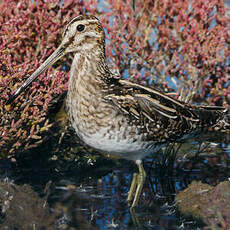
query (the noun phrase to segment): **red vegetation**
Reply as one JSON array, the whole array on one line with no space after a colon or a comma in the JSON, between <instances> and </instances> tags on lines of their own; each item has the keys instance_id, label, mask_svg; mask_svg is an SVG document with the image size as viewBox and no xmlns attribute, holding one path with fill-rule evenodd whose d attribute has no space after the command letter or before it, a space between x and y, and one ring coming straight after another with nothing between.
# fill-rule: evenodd
<instances>
[{"instance_id":1,"label":"red vegetation","mask_svg":"<svg viewBox=\"0 0 230 230\"><path fill-rule=\"evenodd\" d=\"M167 0L159 1L147 0L143 1L119 0L107 0L107 9L100 9L100 18L107 31L108 42L106 51L109 58L110 65L115 66L119 72L133 80L146 84L152 83L152 87L159 87L167 92L176 89L181 99L202 102L219 105L229 106L230 102L230 54L230 16L223 0ZM25 0L17 1L1 0L0 5L0 91L1 95L0 102L0 147L2 156L9 156L23 150L36 146L43 141L43 137L54 123L54 119L47 117L50 101L67 90L68 73L61 68L68 62L64 59L44 74L22 95L10 106L4 105L10 93L16 89L54 50L60 43L64 27L71 18L86 12L98 16L98 6L96 1L66 0L62 6L56 1L37 1Z\"/></svg>"},{"instance_id":2,"label":"red vegetation","mask_svg":"<svg viewBox=\"0 0 230 230\"><path fill-rule=\"evenodd\" d=\"M105 14L106 19L113 14L113 24L108 28L109 36L115 52L110 51L108 54L113 58L121 71L128 69L131 76L135 79L139 78L141 69L145 70L141 79L153 80L157 86L162 86L163 91L165 88L165 81L171 78L171 86L175 85L182 99L184 99L188 91L192 92L192 97L193 101L202 101L206 100L208 104L212 104L229 106L230 76L230 19L229 8L224 4L224 0L174 0L154 1L150 0L142 1L120 0L116 1L108 0L111 11ZM134 1L135 9L133 6Z\"/></svg>"},{"instance_id":3,"label":"red vegetation","mask_svg":"<svg viewBox=\"0 0 230 230\"><path fill-rule=\"evenodd\" d=\"M81 8L94 14L97 6L90 4L92 1L65 1L61 8L58 1L33 1L29 0L15 1L2 0L0 4L0 10L1 12L0 19L0 86L1 99L0 100L0 113L1 117L0 126L0 146L1 150L0 155L5 156L9 156L19 151L22 151L35 146L42 142L44 137L49 129L54 123L47 116L50 101L56 96L67 90L68 73L61 70L65 60L62 60L57 68L53 68L41 75L37 81L22 95L10 106L6 106L5 103L12 91L16 90L27 77L51 54L60 43L64 26L74 17L82 13Z\"/></svg>"}]
</instances>

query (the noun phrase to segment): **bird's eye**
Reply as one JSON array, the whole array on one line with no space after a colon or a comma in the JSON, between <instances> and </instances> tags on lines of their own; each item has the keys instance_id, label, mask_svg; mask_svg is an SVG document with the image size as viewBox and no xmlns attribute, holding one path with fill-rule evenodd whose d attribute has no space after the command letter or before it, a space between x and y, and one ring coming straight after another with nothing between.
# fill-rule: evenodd
<instances>
[{"instance_id":1,"label":"bird's eye","mask_svg":"<svg viewBox=\"0 0 230 230\"><path fill-rule=\"evenodd\" d=\"M77 27L77 31L81 32L85 29L85 25L79 24Z\"/></svg>"}]
</instances>

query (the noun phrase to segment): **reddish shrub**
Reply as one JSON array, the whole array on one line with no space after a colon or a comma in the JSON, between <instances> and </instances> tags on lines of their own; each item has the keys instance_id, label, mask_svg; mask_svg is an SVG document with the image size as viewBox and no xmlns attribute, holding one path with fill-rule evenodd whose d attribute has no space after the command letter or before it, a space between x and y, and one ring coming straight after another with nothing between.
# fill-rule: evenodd
<instances>
[{"instance_id":1,"label":"reddish shrub","mask_svg":"<svg viewBox=\"0 0 230 230\"><path fill-rule=\"evenodd\" d=\"M209 104L229 106L230 101L229 68L230 41L229 37L230 25L230 16L223 0L169 0L159 1L147 0L143 1L137 0L107 0L107 8L99 9L101 13L100 18L107 31L107 54L111 68L113 67L124 76L141 83L160 88L166 92L176 90L182 100L199 101L205 101ZM10 106L4 105L10 93L16 89L54 50L60 44L63 28L70 19L82 13L88 12L98 15L98 5L96 1L66 0L62 6L56 1L4 0L0 1L0 90L1 94L0 105L0 138L1 156L8 156L35 146L42 142L49 129L55 122L47 116L50 103L53 99L67 90L68 73L61 68L68 65L68 59L64 58L56 65L44 74L22 95Z\"/></svg>"},{"instance_id":2,"label":"reddish shrub","mask_svg":"<svg viewBox=\"0 0 230 230\"><path fill-rule=\"evenodd\" d=\"M43 137L48 134L46 132L55 122L49 119L47 115L50 101L58 95L67 90L68 73L62 70L63 65L67 59L63 59L56 68L52 68L48 71L40 76L38 80L22 95L10 106L6 106L5 103L8 98L10 93L20 86L22 82L51 54L60 43L64 26L74 17L86 11L96 14L97 4L89 0L85 1L67 0L62 6L56 1L33 1L29 0L13 1L3 0L0 4L0 12L1 10L0 20L0 87L1 96L0 103L0 114L1 118L0 125L0 146L1 150L0 155L5 156L9 156L17 152L36 146L43 141Z\"/></svg>"},{"instance_id":3,"label":"reddish shrub","mask_svg":"<svg viewBox=\"0 0 230 230\"><path fill-rule=\"evenodd\" d=\"M172 0L156 1L148 0L142 1L124 0L108 0L110 11L104 14L106 21L112 14L113 22L108 29L110 41L113 49L108 52L109 56L112 57L122 73L127 69L132 79L151 82L165 90L165 81L168 81L168 85L177 89L183 100L188 96L195 101L202 101L206 100L208 104L212 104L229 106L229 98L230 70L229 66L230 60L230 17L229 10L223 0ZM143 71L140 76L141 69ZM189 91L191 95L187 95Z\"/></svg>"}]
</instances>

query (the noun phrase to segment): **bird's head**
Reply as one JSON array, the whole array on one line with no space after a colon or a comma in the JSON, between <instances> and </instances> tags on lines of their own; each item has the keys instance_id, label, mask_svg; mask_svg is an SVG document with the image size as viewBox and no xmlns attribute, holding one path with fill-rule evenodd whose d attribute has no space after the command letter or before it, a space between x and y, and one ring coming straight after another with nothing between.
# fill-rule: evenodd
<instances>
[{"instance_id":1,"label":"bird's head","mask_svg":"<svg viewBox=\"0 0 230 230\"><path fill-rule=\"evenodd\" d=\"M91 52L94 48L96 46L104 46L104 39L105 37L103 28L100 22L95 16L89 15L84 15L86 16L81 15L71 20L67 25L63 33L63 37L61 45L59 47L64 50L64 54L72 52L86 52L90 51Z\"/></svg>"},{"instance_id":2,"label":"bird's head","mask_svg":"<svg viewBox=\"0 0 230 230\"><path fill-rule=\"evenodd\" d=\"M97 50L99 45L101 52L105 52L104 51L105 36L103 28L99 20L95 16L89 15L80 15L80 16L73 18L67 25L63 33L62 41L58 48L54 51L38 69L15 91L11 96L7 102L7 104L11 103L24 89L28 86L42 73L48 68L64 56L69 53L93 53L96 48Z\"/></svg>"}]
</instances>

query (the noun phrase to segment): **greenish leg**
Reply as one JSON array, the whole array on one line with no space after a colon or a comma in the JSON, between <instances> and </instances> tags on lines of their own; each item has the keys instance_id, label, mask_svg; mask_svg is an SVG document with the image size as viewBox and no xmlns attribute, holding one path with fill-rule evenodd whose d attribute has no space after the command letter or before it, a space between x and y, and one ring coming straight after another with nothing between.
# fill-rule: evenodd
<instances>
[{"instance_id":1,"label":"greenish leg","mask_svg":"<svg viewBox=\"0 0 230 230\"><path fill-rule=\"evenodd\" d=\"M133 175L132 181L128 195L127 201L130 202L131 202L133 198L133 202L131 208L132 208L136 207L140 198L141 193L143 188L143 186L145 182L146 175L145 171L141 162L138 162L137 165L139 170L139 174L135 173ZM133 197L134 195L134 199Z\"/></svg>"},{"instance_id":2,"label":"greenish leg","mask_svg":"<svg viewBox=\"0 0 230 230\"><path fill-rule=\"evenodd\" d=\"M145 171L143 167L142 163L138 163L137 166L138 164L139 174L138 174L136 179L137 183L136 181L137 186L136 187L136 191L134 199L131 208L136 207L139 201L140 197L143 187L144 183L145 183L146 175Z\"/></svg>"},{"instance_id":3,"label":"greenish leg","mask_svg":"<svg viewBox=\"0 0 230 230\"><path fill-rule=\"evenodd\" d=\"M128 195L127 202L131 202L132 198L133 198L133 194L136 189L137 185L137 180L138 174L137 173L133 173L133 176L129 192L128 191Z\"/></svg>"}]
</instances>

